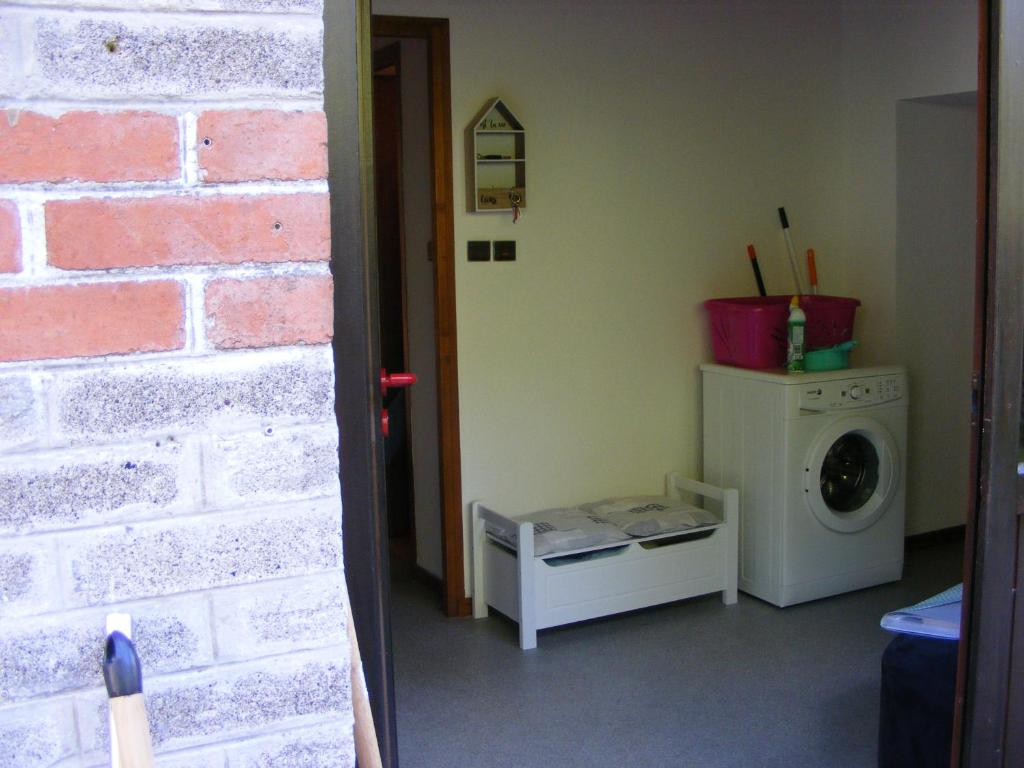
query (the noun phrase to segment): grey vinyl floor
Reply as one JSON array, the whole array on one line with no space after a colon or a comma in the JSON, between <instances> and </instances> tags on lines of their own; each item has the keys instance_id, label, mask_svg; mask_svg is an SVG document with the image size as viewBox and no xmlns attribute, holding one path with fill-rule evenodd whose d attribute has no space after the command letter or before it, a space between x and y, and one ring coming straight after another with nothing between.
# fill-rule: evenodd
<instances>
[{"instance_id":1,"label":"grey vinyl floor","mask_svg":"<svg viewBox=\"0 0 1024 768\"><path fill-rule=\"evenodd\" d=\"M908 551L903 581L781 610L741 593L738 604L726 608L715 595L541 632L538 649L524 653L518 648L516 624L496 614L484 620L444 618L431 589L407 577L395 576L393 586L393 634L400 767L405 768L458 768L558 766L699 766L703 768L775 767L866 768L875 765L881 653L891 638L878 627L884 613L941 591L961 580L962 542L952 541Z\"/></svg>"}]
</instances>

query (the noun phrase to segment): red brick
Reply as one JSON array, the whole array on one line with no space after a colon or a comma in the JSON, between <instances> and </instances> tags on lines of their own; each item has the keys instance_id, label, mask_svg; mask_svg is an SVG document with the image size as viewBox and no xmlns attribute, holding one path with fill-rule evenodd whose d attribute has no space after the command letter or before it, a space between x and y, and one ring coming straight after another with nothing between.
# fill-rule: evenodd
<instances>
[{"instance_id":1,"label":"red brick","mask_svg":"<svg viewBox=\"0 0 1024 768\"><path fill-rule=\"evenodd\" d=\"M244 280L222 279L210 282L206 289L206 321L208 338L217 348L244 348L323 343L331 340L333 318L332 281L329 276L309 277L275 277Z\"/></svg>"},{"instance_id":2,"label":"red brick","mask_svg":"<svg viewBox=\"0 0 1024 768\"><path fill-rule=\"evenodd\" d=\"M177 120L171 116L147 112L127 111L117 113L71 112L55 118L31 112L11 113L16 117L0 120L0 181L10 183L77 180L102 182L167 180L179 177L179 141Z\"/></svg>"},{"instance_id":3,"label":"red brick","mask_svg":"<svg viewBox=\"0 0 1024 768\"><path fill-rule=\"evenodd\" d=\"M21 248L20 223L18 209L12 201L0 200L0 273L9 272L16 272L20 270L21 260L20 252Z\"/></svg>"},{"instance_id":4,"label":"red brick","mask_svg":"<svg viewBox=\"0 0 1024 768\"><path fill-rule=\"evenodd\" d=\"M170 350L182 348L184 341L184 300L181 286L173 281L127 282L0 289L0 361L28 360Z\"/></svg>"},{"instance_id":5,"label":"red brick","mask_svg":"<svg viewBox=\"0 0 1024 768\"><path fill-rule=\"evenodd\" d=\"M181 196L123 199L86 199L48 202L45 207L49 264L65 269L103 269L142 266L260 262L321 261L329 258L330 232L328 195L319 193L284 195L189 197Z\"/></svg>"},{"instance_id":6,"label":"red brick","mask_svg":"<svg viewBox=\"0 0 1024 768\"><path fill-rule=\"evenodd\" d=\"M322 179L327 177L327 127L324 112L292 112L265 110L208 111L199 116L197 129L198 159L206 182L226 182L269 179L278 180Z\"/></svg>"}]
</instances>

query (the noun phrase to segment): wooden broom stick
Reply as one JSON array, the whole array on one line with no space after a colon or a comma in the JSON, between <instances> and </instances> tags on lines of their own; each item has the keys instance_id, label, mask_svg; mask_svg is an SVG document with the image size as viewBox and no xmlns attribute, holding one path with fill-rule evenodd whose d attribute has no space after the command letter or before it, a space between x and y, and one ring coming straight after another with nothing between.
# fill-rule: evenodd
<instances>
[{"instance_id":1,"label":"wooden broom stick","mask_svg":"<svg viewBox=\"0 0 1024 768\"><path fill-rule=\"evenodd\" d=\"M112 723L111 744L117 755L116 763L122 768L153 768L154 762L151 737L142 689L141 665L132 641L120 631L114 631L107 636L103 664L103 673L108 693Z\"/></svg>"},{"instance_id":2,"label":"wooden broom stick","mask_svg":"<svg viewBox=\"0 0 1024 768\"><path fill-rule=\"evenodd\" d=\"M351 686L354 717L354 738L358 765L362 768L382 768L382 762L363 672L359 647L350 606L346 602L347 628L351 651Z\"/></svg>"}]
</instances>

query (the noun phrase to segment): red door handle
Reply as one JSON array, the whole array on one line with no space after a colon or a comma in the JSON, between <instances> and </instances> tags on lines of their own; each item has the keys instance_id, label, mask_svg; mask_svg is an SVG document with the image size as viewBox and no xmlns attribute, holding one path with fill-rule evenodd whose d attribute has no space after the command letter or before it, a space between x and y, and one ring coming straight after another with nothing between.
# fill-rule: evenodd
<instances>
[{"instance_id":1,"label":"red door handle","mask_svg":"<svg viewBox=\"0 0 1024 768\"><path fill-rule=\"evenodd\" d=\"M409 386L417 382L417 376L412 373L397 373L389 374L386 369L381 368L381 378L380 376L382 394L385 395L390 388L401 388Z\"/></svg>"},{"instance_id":2,"label":"red door handle","mask_svg":"<svg viewBox=\"0 0 1024 768\"><path fill-rule=\"evenodd\" d=\"M382 367L380 377L382 396L385 396L390 388L404 388L416 383L417 379L415 374L406 372L390 374ZM382 433L385 438L389 436L389 417L386 407L381 412L381 421Z\"/></svg>"}]
</instances>

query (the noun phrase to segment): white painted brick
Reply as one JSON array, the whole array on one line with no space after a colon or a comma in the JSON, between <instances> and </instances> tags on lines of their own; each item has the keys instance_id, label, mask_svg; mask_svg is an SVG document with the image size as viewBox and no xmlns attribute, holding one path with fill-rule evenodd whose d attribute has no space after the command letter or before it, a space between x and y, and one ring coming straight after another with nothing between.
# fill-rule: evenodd
<instances>
[{"instance_id":1,"label":"white painted brick","mask_svg":"<svg viewBox=\"0 0 1024 768\"><path fill-rule=\"evenodd\" d=\"M0 539L0 619L7 620L14 617L35 615L58 609L61 605L56 548L55 542L48 538L16 538L12 539Z\"/></svg>"},{"instance_id":2,"label":"white painted brick","mask_svg":"<svg viewBox=\"0 0 1024 768\"><path fill-rule=\"evenodd\" d=\"M232 436L211 438L204 446L204 480L207 502L214 506L225 506L256 499L271 501L341 495L338 480L338 442L336 426L330 425L277 430L273 426Z\"/></svg>"},{"instance_id":3,"label":"white painted brick","mask_svg":"<svg viewBox=\"0 0 1024 768\"><path fill-rule=\"evenodd\" d=\"M85 532L61 541L61 566L69 605L92 605L321 572L340 567L340 502L332 500L299 503L272 509L249 510L244 513L210 515Z\"/></svg>"},{"instance_id":4,"label":"white painted brick","mask_svg":"<svg viewBox=\"0 0 1024 768\"><path fill-rule=\"evenodd\" d=\"M355 751L351 717L310 728L290 731L230 746L227 750L230 768L350 768L355 765Z\"/></svg>"},{"instance_id":5,"label":"white painted brick","mask_svg":"<svg viewBox=\"0 0 1024 768\"><path fill-rule=\"evenodd\" d=\"M0 452L28 449L40 444L45 434L45 424L42 403L33 388L31 378L27 375L0 376Z\"/></svg>"},{"instance_id":6,"label":"white painted brick","mask_svg":"<svg viewBox=\"0 0 1024 768\"><path fill-rule=\"evenodd\" d=\"M74 0L75 7L82 8L118 9L128 11L177 11L182 12L205 11L217 11L233 13L289 13L322 15L323 0ZM67 7L69 0L18 0L19 4L40 7Z\"/></svg>"},{"instance_id":7,"label":"white painted brick","mask_svg":"<svg viewBox=\"0 0 1024 768\"><path fill-rule=\"evenodd\" d=\"M253 96L310 97L323 93L320 18L308 15L294 15L288 23L260 18L174 15L46 12L33 11L30 30L34 50L33 69L20 85L23 96L66 98L241 98Z\"/></svg>"},{"instance_id":8,"label":"white painted brick","mask_svg":"<svg viewBox=\"0 0 1024 768\"><path fill-rule=\"evenodd\" d=\"M209 745L229 739L260 735L268 730L307 726L328 718L343 720L351 712L351 694L347 647L340 646L313 652L302 652L255 662L148 679L144 683L146 702L155 749L159 752ZM107 705L105 690L75 696L79 727L84 751L106 751L108 742Z\"/></svg>"},{"instance_id":9,"label":"white painted brick","mask_svg":"<svg viewBox=\"0 0 1024 768\"><path fill-rule=\"evenodd\" d=\"M226 768L227 759L223 749L214 749L188 750L165 755L156 756L155 763L158 768Z\"/></svg>"},{"instance_id":10,"label":"white painted brick","mask_svg":"<svg viewBox=\"0 0 1024 768\"><path fill-rule=\"evenodd\" d=\"M220 661L244 660L301 649L336 645L345 642L345 584L343 571L338 570L307 579L276 580L263 585L218 590L211 594L213 619Z\"/></svg>"},{"instance_id":11,"label":"white painted brick","mask_svg":"<svg viewBox=\"0 0 1024 768\"><path fill-rule=\"evenodd\" d=\"M0 765L12 768L48 768L77 754L74 717L71 702L64 700L14 707L0 707Z\"/></svg>"},{"instance_id":12,"label":"white painted brick","mask_svg":"<svg viewBox=\"0 0 1024 768\"><path fill-rule=\"evenodd\" d=\"M227 756L222 748L203 748L177 751L169 753L155 755L155 765L159 768L227 768ZM88 754L83 761L83 768L110 768L110 759L107 754L96 751Z\"/></svg>"},{"instance_id":13,"label":"white painted brick","mask_svg":"<svg viewBox=\"0 0 1024 768\"><path fill-rule=\"evenodd\" d=\"M0 366L0 766L106 766L107 703L98 668L106 612L119 609L132 613L158 749L157 765L169 768L227 768L235 766L352 766L348 643L344 630L332 367L329 347L208 356L200 322L185 351L197 357L155 354L146 363L130 356ZM277 108L283 103L321 106L322 0L19 0L0 9L0 95L6 102L56 115L75 102L94 100L111 109L149 109L179 115L215 106ZM9 185L0 194L17 200L22 213L24 272L0 277L3 286L67 282L68 276L47 265L42 202L90 194L132 197L161 195L195 179L186 174L171 184ZM111 271L75 277L75 282L165 278L169 273L198 287L210 275L328 272L326 263L260 268L232 266ZM198 194L310 193L325 182L239 185L199 190ZM217 506L248 507L245 513L195 515L201 496L199 442L205 446L209 497ZM212 620L219 622L223 666L216 666ZM245 660L252 654L283 654L255 662ZM195 117L181 116L186 134ZM77 757L79 735L87 755Z\"/></svg>"},{"instance_id":14,"label":"white painted brick","mask_svg":"<svg viewBox=\"0 0 1024 768\"><path fill-rule=\"evenodd\" d=\"M175 11L218 11L248 13L307 13L320 15L323 7L322 0L74 0L73 5L78 8L112 8L145 11L152 10ZM18 0L19 4L43 8L48 7L68 7L70 0Z\"/></svg>"},{"instance_id":15,"label":"white painted brick","mask_svg":"<svg viewBox=\"0 0 1024 768\"><path fill-rule=\"evenodd\" d=\"M19 19L9 14L0 12L0 96L19 96L18 90L23 81L23 57L21 51L21 23Z\"/></svg>"},{"instance_id":16,"label":"white painted brick","mask_svg":"<svg viewBox=\"0 0 1024 768\"><path fill-rule=\"evenodd\" d=\"M85 762L90 765L95 762L101 762L105 757L109 766L109 701L105 687L72 695L78 727L81 751L87 756ZM152 681L143 675L143 692L147 697ZM147 714L149 709L147 700Z\"/></svg>"},{"instance_id":17,"label":"white painted brick","mask_svg":"<svg viewBox=\"0 0 1024 768\"><path fill-rule=\"evenodd\" d=\"M54 402L56 439L73 443L122 441L143 436L163 437L190 433L227 433L299 422L334 422L332 365L329 346L254 354L220 355L184 361L164 361L148 364L125 363L81 371L58 371L51 389Z\"/></svg>"},{"instance_id":18,"label":"white painted brick","mask_svg":"<svg viewBox=\"0 0 1024 768\"><path fill-rule=\"evenodd\" d=\"M199 595L180 598L164 598L156 601L4 622L0 629L0 687L16 700L81 688L103 685L100 662L104 647L106 613L113 611L131 613L133 623L133 636L145 675L179 671L211 664L213 660L213 646L209 623L209 609L206 599Z\"/></svg>"},{"instance_id":19,"label":"white painted brick","mask_svg":"<svg viewBox=\"0 0 1024 768\"><path fill-rule=\"evenodd\" d=\"M198 507L198 452L196 446L186 447L176 442L164 442L159 448L151 444L62 452L33 453L0 460L0 498L6 501L0 508L0 534L64 529L87 525L99 525L173 514Z\"/></svg>"}]
</instances>

